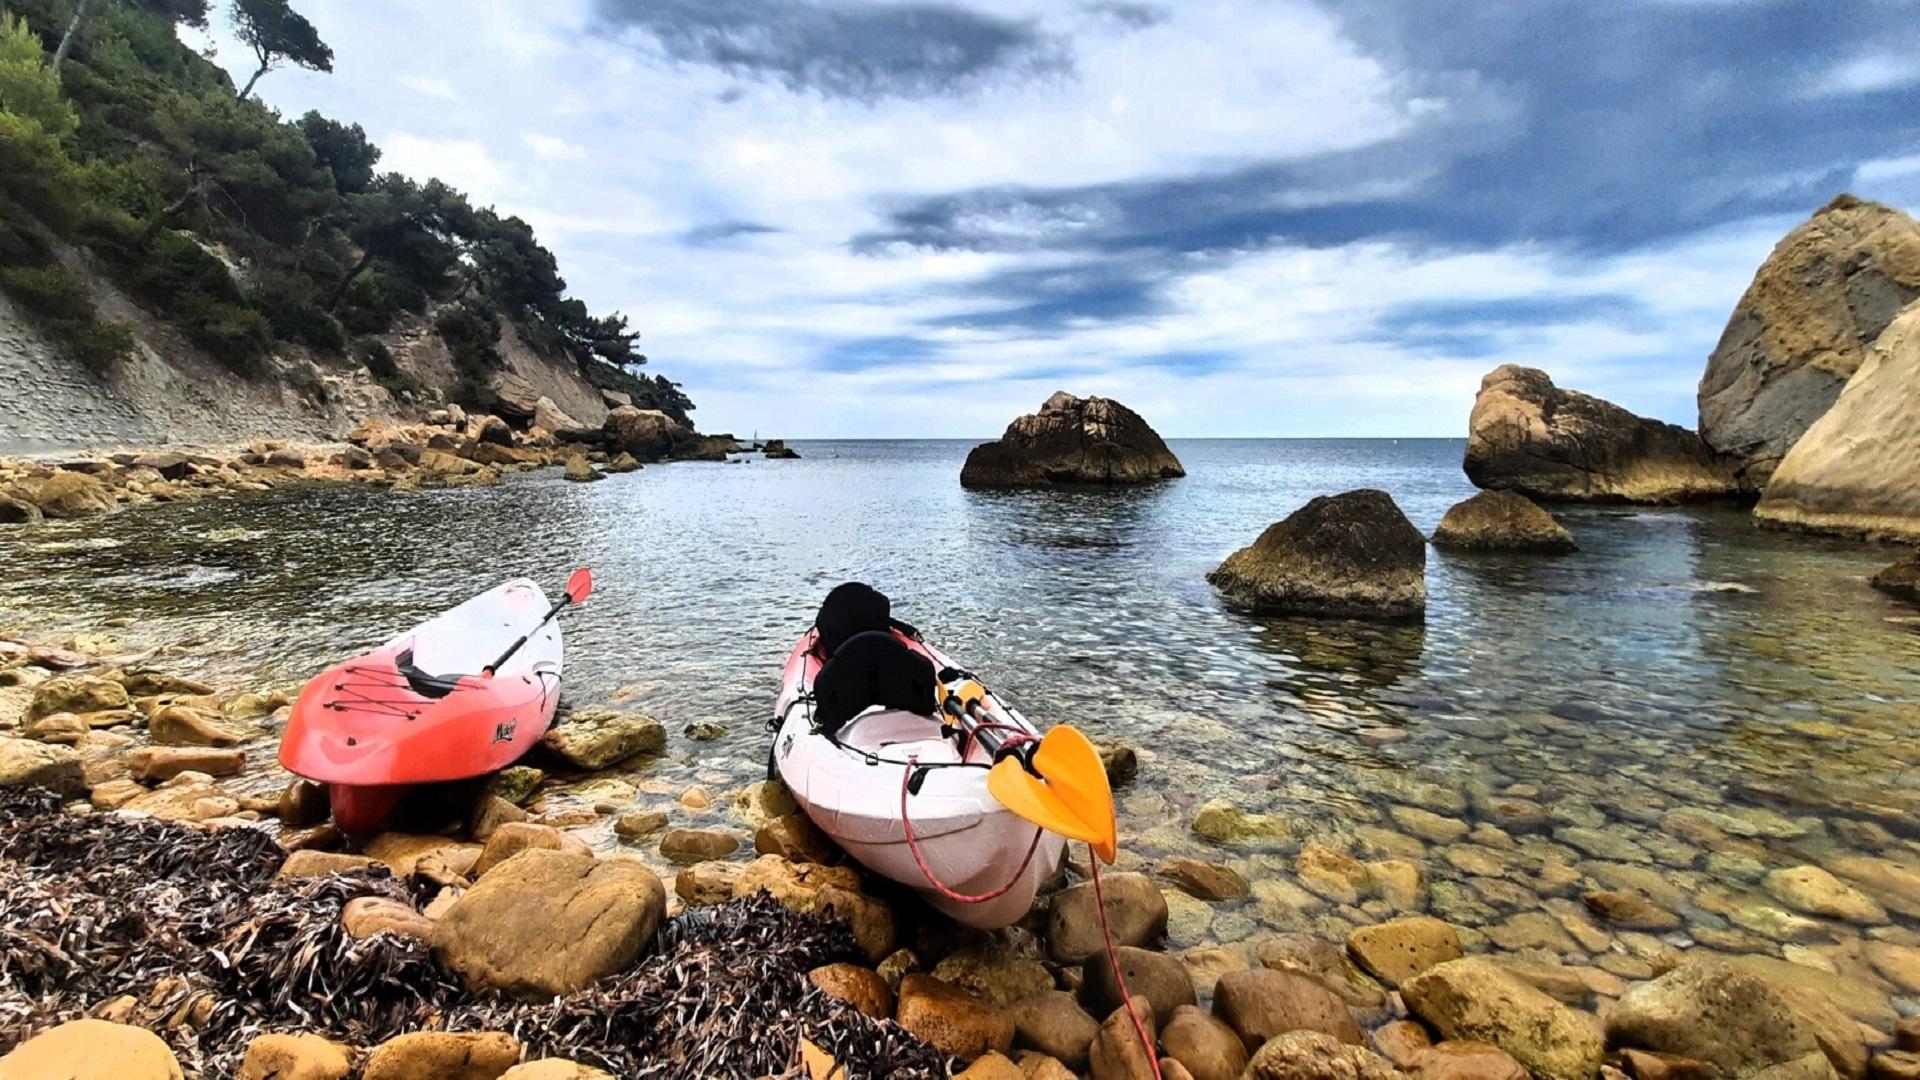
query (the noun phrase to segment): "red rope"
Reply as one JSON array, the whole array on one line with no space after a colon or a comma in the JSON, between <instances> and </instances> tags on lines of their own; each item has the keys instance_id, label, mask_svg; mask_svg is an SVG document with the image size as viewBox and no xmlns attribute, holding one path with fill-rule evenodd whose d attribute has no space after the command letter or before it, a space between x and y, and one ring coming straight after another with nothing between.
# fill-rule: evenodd
<instances>
[{"instance_id":1,"label":"red rope","mask_svg":"<svg viewBox=\"0 0 1920 1080\"><path fill-rule=\"evenodd\" d=\"M1132 1000L1118 961L1102 892L1099 873L1099 857L1088 843L1089 864L1107 955L1125 1008L1134 1027L1156 1080L1163 1080L1158 1056L1141 1020L1134 1010Z\"/></svg>"},{"instance_id":2,"label":"red rope","mask_svg":"<svg viewBox=\"0 0 1920 1080\"><path fill-rule=\"evenodd\" d=\"M1033 838L1019 867L1008 881L992 891L976 895L962 894L940 882L922 854L913 829L908 811L908 800L911 777L917 765L917 757L910 756L903 774L901 789L901 818L910 852L926 880L941 895L950 900L968 904L981 903L995 899L1011 890L1024 876L1036 852L1043 830L1036 826Z\"/></svg>"}]
</instances>

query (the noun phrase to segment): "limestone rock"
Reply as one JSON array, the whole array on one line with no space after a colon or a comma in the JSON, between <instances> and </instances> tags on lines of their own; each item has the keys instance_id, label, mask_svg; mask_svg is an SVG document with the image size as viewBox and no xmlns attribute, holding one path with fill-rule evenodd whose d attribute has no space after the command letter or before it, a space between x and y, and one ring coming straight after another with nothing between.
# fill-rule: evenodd
<instances>
[{"instance_id":1,"label":"limestone rock","mask_svg":"<svg viewBox=\"0 0 1920 1080\"><path fill-rule=\"evenodd\" d=\"M899 988L895 1019L903 1028L925 1039L943 1052L969 1061L991 1051L1004 1055L1011 1050L1014 1028L1013 1020L1006 1012L983 998L924 974L909 974L902 980Z\"/></svg>"},{"instance_id":2,"label":"limestone rock","mask_svg":"<svg viewBox=\"0 0 1920 1080\"><path fill-rule=\"evenodd\" d=\"M794 861L831 862L837 858L840 849L803 813L794 813L777 818L761 826L755 834L755 848L758 853L780 855Z\"/></svg>"},{"instance_id":3,"label":"limestone rock","mask_svg":"<svg viewBox=\"0 0 1920 1080\"><path fill-rule=\"evenodd\" d=\"M603 474L595 470L584 455L574 454L567 459L563 471L564 479L576 482L590 482L604 479Z\"/></svg>"},{"instance_id":4,"label":"limestone rock","mask_svg":"<svg viewBox=\"0 0 1920 1080\"><path fill-rule=\"evenodd\" d=\"M90 675L66 675L45 680L35 687L24 719L31 720L62 713L79 714L124 709L131 703L125 686L117 681Z\"/></svg>"},{"instance_id":5,"label":"limestone rock","mask_svg":"<svg viewBox=\"0 0 1920 1080\"><path fill-rule=\"evenodd\" d=\"M1734 463L1715 454L1697 434L1679 427L1644 418L1589 395L1558 388L1543 371L1508 364L1486 375L1473 406L1464 468L1470 480L1480 488L1512 491L1543 500L1666 504L1727 497L1739 492Z\"/></svg>"},{"instance_id":6,"label":"limestone rock","mask_svg":"<svg viewBox=\"0 0 1920 1080\"><path fill-rule=\"evenodd\" d=\"M300 850L291 853L276 874L276 879L287 880L317 877L338 873L357 873L369 870L380 864L368 856L313 850Z\"/></svg>"},{"instance_id":7,"label":"limestone rock","mask_svg":"<svg viewBox=\"0 0 1920 1080\"><path fill-rule=\"evenodd\" d=\"M1195 898L1215 902L1236 899L1249 895L1250 887L1245 877L1229 866L1190 858L1175 858L1164 861L1156 868L1158 873Z\"/></svg>"},{"instance_id":8,"label":"limestone rock","mask_svg":"<svg viewBox=\"0 0 1920 1080\"><path fill-rule=\"evenodd\" d=\"M511 994L547 997L571 992L631 964L654 933L664 915L665 895L661 881L643 865L626 861L598 861L589 856L535 849L522 851L481 878L434 927L433 940L436 957L462 975L474 990L496 989Z\"/></svg>"},{"instance_id":9,"label":"limestone rock","mask_svg":"<svg viewBox=\"0 0 1920 1080\"><path fill-rule=\"evenodd\" d=\"M871 969L843 962L815 968L807 974L809 981L827 995L850 1004L863 1013L877 1019L890 1019L894 1011L894 993L884 979Z\"/></svg>"},{"instance_id":10,"label":"limestone rock","mask_svg":"<svg viewBox=\"0 0 1920 1080\"><path fill-rule=\"evenodd\" d=\"M1150 878L1137 872L1104 875L1101 885L1107 922L1116 946L1145 944L1166 933L1169 911L1166 898ZM1056 962L1076 965L1103 953L1106 946L1092 883L1083 883L1063 890L1054 897L1048 914L1047 935L1049 953Z\"/></svg>"},{"instance_id":11,"label":"limestone rock","mask_svg":"<svg viewBox=\"0 0 1920 1080\"><path fill-rule=\"evenodd\" d=\"M1153 1080L1155 1074L1153 1053L1157 1040L1157 1025L1150 1003L1137 996L1132 999L1131 1007L1116 1007L1101 1024L1089 1051L1090 1072L1094 1080Z\"/></svg>"},{"instance_id":12,"label":"limestone rock","mask_svg":"<svg viewBox=\"0 0 1920 1080\"><path fill-rule=\"evenodd\" d=\"M1267 1042L1254 1053L1243 1076L1244 1080L1408 1080L1407 1076L1378 1055L1359 1046L1350 1045L1318 1031L1296 1030L1281 1035Z\"/></svg>"},{"instance_id":13,"label":"limestone rock","mask_svg":"<svg viewBox=\"0 0 1920 1080\"><path fill-rule=\"evenodd\" d=\"M1229 606L1256 613L1405 618L1422 616L1426 605L1425 542L1386 492L1364 489L1333 496L1320 496L1263 532L1255 543L1230 555L1207 579L1219 589Z\"/></svg>"},{"instance_id":14,"label":"limestone rock","mask_svg":"<svg viewBox=\"0 0 1920 1080\"><path fill-rule=\"evenodd\" d=\"M1321 1032L1346 1043L1360 1045L1364 1038L1345 1002L1311 976L1295 971L1268 969L1229 972L1221 977L1214 992L1213 1013L1240 1035L1249 1053L1257 1051L1270 1039L1287 1032L1304 1029Z\"/></svg>"},{"instance_id":15,"label":"limestone rock","mask_svg":"<svg viewBox=\"0 0 1920 1080\"><path fill-rule=\"evenodd\" d=\"M618 1080L613 1075L597 1068L558 1058L547 1058L518 1065L501 1074L500 1080Z\"/></svg>"},{"instance_id":16,"label":"limestone rock","mask_svg":"<svg viewBox=\"0 0 1920 1080\"><path fill-rule=\"evenodd\" d=\"M1700 431L1711 446L1740 460L1749 487L1760 489L1784 456L1830 408L1862 364L1868 347L1920 292L1920 224L1898 210L1843 194L1784 237L1765 261L1737 305L1699 384Z\"/></svg>"},{"instance_id":17,"label":"limestone rock","mask_svg":"<svg viewBox=\"0 0 1920 1080\"><path fill-rule=\"evenodd\" d=\"M360 896L349 901L342 910L341 922L348 935L356 940L362 940L384 932L426 941L431 941L433 921L418 912L410 905L401 901L379 896Z\"/></svg>"},{"instance_id":18,"label":"limestone rock","mask_svg":"<svg viewBox=\"0 0 1920 1080\"><path fill-rule=\"evenodd\" d=\"M591 855L591 850L582 840L548 825L531 822L505 822L494 827L469 871L476 879L523 850L534 849L558 851L576 855Z\"/></svg>"},{"instance_id":19,"label":"limestone rock","mask_svg":"<svg viewBox=\"0 0 1920 1080\"><path fill-rule=\"evenodd\" d=\"M96 1019L82 1019L62 1023L20 1044L0 1059L0 1080L181 1080L183 1073L167 1044L158 1036L142 1028Z\"/></svg>"},{"instance_id":20,"label":"limestone rock","mask_svg":"<svg viewBox=\"0 0 1920 1080\"><path fill-rule=\"evenodd\" d=\"M724 858L738 850L741 845L739 836L724 830L679 828L668 832L662 838L659 845L660 854L674 863L689 864Z\"/></svg>"},{"instance_id":21,"label":"limestone rock","mask_svg":"<svg viewBox=\"0 0 1920 1080\"><path fill-rule=\"evenodd\" d=\"M692 438L692 432L683 424L659 410L645 410L630 405L613 408L603 423L602 436L610 452L625 451L641 462L659 461L669 455L678 444Z\"/></svg>"},{"instance_id":22,"label":"limestone rock","mask_svg":"<svg viewBox=\"0 0 1920 1080\"><path fill-rule=\"evenodd\" d=\"M1765 522L1862 535L1920 539L1920 487L1910 479L1920 471L1920 379L1920 305L1901 314L1874 345L1833 404L1786 453L1765 488L1754 514Z\"/></svg>"},{"instance_id":23,"label":"limestone rock","mask_svg":"<svg viewBox=\"0 0 1920 1080\"><path fill-rule=\"evenodd\" d=\"M87 792L83 759L79 753L70 747L32 740L0 736L0 788L33 786L47 788L64 795L79 795Z\"/></svg>"},{"instance_id":24,"label":"limestone rock","mask_svg":"<svg viewBox=\"0 0 1920 1080\"><path fill-rule=\"evenodd\" d=\"M245 756L243 751L236 749L221 749L193 746L147 746L135 750L127 756L131 774L136 780L159 781L169 780L185 771L195 771L216 777L239 775L244 766Z\"/></svg>"},{"instance_id":25,"label":"limestone rock","mask_svg":"<svg viewBox=\"0 0 1920 1080\"><path fill-rule=\"evenodd\" d=\"M651 717L637 713L618 713L601 709L575 711L541 738L541 745L577 767L586 770L600 770L639 754L658 751L666 745L665 727Z\"/></svg>"},{"instance_id":26,"label":"limestone rock","mask_svg":"<svg viewBox=\"0 0 1920 1080\"><path fill-rule=\"evenodd\" d=\"M671 818L665 810L649 809L630 811L622 814L615 820L614 829L615 835L624 840L636 840L664 830Z\"/></svg>"},{"instance_id":27,"label":"limestone rock","mask_svg":"<svg viewBox=\"0 0 1920 1080\"><path fill-rule=\"evenodd\" d=\"M1113 974L1114 960L1118 963L1129 993L1148 1002L1160 1022L1165 1023L1179 1007L1197 1003L1193 981L1185 965L1176 956L1134 947L1116 947L1113 960L1102 954L1090 959L1084 964L1080 998L1094 1015L1105 1015L1121 1004L1122 996Z\"/></svg>"},{"instance_id":28,"label":"limestone rock","mask_svg":"<svg viewBox=\"0 0 1920 1080\"><path fill-rule=\"evenodd\" d=\"M1404 983L1400 989L1409 1011L1447 1039L1482 1041L1501 1048L1543 1080L1590 1080L1599 1069L1604 1049L1598 1024L1589 1015L1572 1010L1487 959L1467 958L1440 964Z\"/></svg>"},{"instance_id":29,"label":"limestone rock","mask_svg":"<svg viewBox=\"0 0 1920 1080\"><path fill-rule=\"evenodd\" d=\"M1047 399L1039 412L1019 417L1008 426L1001 439L974 447L960 473L962 486L977 488L1043 486L1053 484L1137 484L1184 476L1184 469L1159 436L1139 415L1120 403L1101 397L1080 398L1060 391Z\"/></svg>"},{"instance_id":30,"label":"limestone rock","mask_svg":"<svg viewBox=\"0 0 1920 1080\"><path fill-rule=\"evenodd\" d=\"M930 972L942 981L979 995L997 1005L1004 1007L1053 988L1054 976L1036 959L1020 954L1008 947L988 944L962 948L941 959Z\"/></svg>"},{"instance_id":31,"label":"limestone rock","mask_svg":"<svg viewBox=\"0 0 1920 1080\"><path fill-rule=\"evenodd\" d=\"M1887 912L1882 906L1861 892L1843 883L1822 868L1808 865L1772 871L1764 881L1767 891L1782 902L1797 910L1811 914L1869 925L1888 922Z\"/></svg>"},{"instance_id":32,"label":"limestone rock","mask_svg":"<svg viewBox=\"0 0 1920 1080\"><path fill-rule=\"evenodd\" d=\"M1431 539L1435 547L1459 550L1504 551L1560 553L1578 550L1573 537L1552 515L1525 496L1512 491L1496 490L1481 492L1451 507L1444 516Z\"/></svg>"},{"instance_id":33,"label":"limestone rock","mask_svg":"<svg viewBox=\"0 0 1920 1080\"><path fill-rule=\"evenodd\" d=\"M1239 1035L1227 1024L1195 1005L1181 1005L1163 1022L1159 1034L1161 1045L1168 1055L1181 1063L1195 1080L1238 1080L1249 1059L1249 1055Z\"/></svg>"},{"instance_id":34,"label":"limestone rock","mask_svg":"<svg viewBox=\"0 0 1920 1080\"><path fill-rule=\"evenodd\" d=\"M47 519L75 519L114 509L117 503L111 491L96 477L61 468L40 483L33 493L33 502Z\"/></svg>"},{"instance_id":35,"label":"limestone rock","mask_svg":"<svg viewBox=\"0 0 1920 1080\"><path fill-rule=\"evenodd\" d=\"M1450 1040L1420 1051L1413 1056L1409 1069L1422 1080L1531 1080L1529 1071L1504 1050L1485 1043ZM1635 1080L1655 1080L1642 1075Z\"/></svg>"},{"instance_id":36,"label":"limestone rock","mask_svg":"<svg viewBox=\"0 0 1920 1080\"><path fill-rule=\"evenodd\" d=\"M1438 964L1462 958L1464 953L1458 934L1452 926L1438 919L1415 916L1357 929L1347 939L1347 949L1361 967L1392 986L1397 986Z\"/></svg>"},{"instance_id":37,"label":"limestone rock","mask_svg":"<svg viewBox=\"0 0 1920 1080\"><path fill-rule=\"evenodd\" d=\"M500 1032L462 1033L424 1031L399 1035L376 1047L370 1054L363 1075L364 1080L497 1080L518 1062L521 1052L520 1044L510 1035Z\"/></svg>"},{"instance_id":38,"label":"limestone rock","mask_svg":"<svg viewBox=\"0 0 1920 1080\"><path fill-rule=\"evenodd\" d=\"M306 1034L272 1033L256 1037L249 1043L237 1075L237 1080L343 1080L351 1073L353 1057L350 1049L318 1035Z\"/></svg>"},{"instance_id":39,"label":"limestone rock","mask_svg":"<svg viewBox=\"0 0 1920 1080\"><path fill-rule=\"evenodd\" d=\"M1813 995L1794 995L1756 974L1717 960L1692 961L1654 980L1631 987L1606 1014L1606 1034L1612 1045L1650 1050L1703 1061L1730 1075L1744 1076L1815 1053L1824 1053L1840 1075L1856 1080L1865 1075L1868 1056L1856 1026L1829 1003Z\"/></svg>"},{"instance_id":40,"label":"limestone rock","mask_svg":"<svg viewBox=\"0 0 1920 1080\"><path fill-rule=\"evenodd\" d=\"M149 735L154 743L166 746L195 747L233 747L243 741L241 733L224 722L218 713L182 704L174 704L157 708L149 718Z\"/></svg>"}]
</instances>

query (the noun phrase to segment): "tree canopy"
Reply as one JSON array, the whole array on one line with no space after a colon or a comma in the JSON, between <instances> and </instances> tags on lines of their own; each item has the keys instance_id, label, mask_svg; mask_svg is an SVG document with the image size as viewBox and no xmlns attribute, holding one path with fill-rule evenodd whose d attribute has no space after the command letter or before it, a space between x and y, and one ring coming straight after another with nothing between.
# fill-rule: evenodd
<instances>
[{"instance_id":1,"label":"tree canopy","mask_svg":"<svg viewBox=\"0 0 1920 1080\"><path fill-rule=\"evenodd\" d=\"M375 336L422 319L448 341L468 400L484 405L504 324L513 323L529 346L550 356L572 358L588 381L684 419L692 404L670 380L639 374L647 361L624 314L595 315L568 290L555 258L524 220L475 205L443 182L378 172L381 154L359 125L310 112L289 122L250 96L261 74L287 62L327 72L334 57L313 26L282 0L233 0L232 19L260 65L237 94L224 72L177 40L175 25L206 21L206 0L6 0L12 15L0 17L0 286L90 364L107 363L131 341L124 331L100 320L87 290L55 257L61 245L89 248L122 288L214 356L242 372L264 373L269 355L293 345L344 363L365 361L378 378L392 375L391 357ZM70 48L68 63L53 71L48 47Z\"/></svg>"}]
</instances>

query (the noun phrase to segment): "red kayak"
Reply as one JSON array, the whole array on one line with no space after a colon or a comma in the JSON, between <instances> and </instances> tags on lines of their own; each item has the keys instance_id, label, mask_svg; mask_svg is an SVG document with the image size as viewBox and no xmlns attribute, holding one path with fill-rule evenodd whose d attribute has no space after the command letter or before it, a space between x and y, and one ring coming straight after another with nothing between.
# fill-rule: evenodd
<instances>
[{"instance_id":1,"label":"red kayak","mask_svg":"<svg viewBox=\"0 0 1920 1080\"><path fill-rule=\"evenodd\" d=\"M351 833L368 833L382 825L405 793L415 785L479 777L513 764L538 742L552 724L562 681L563 641L554 616L566 605L584 600L591 587L591 575L584 568L575 573L561 602L551 605L538 584L528 578L509 581L412 629L374 650L328 669L308 683L295 703L280 746L279 762L295 774L327 785L335 824Z\"/></svg>"}]
</instances>

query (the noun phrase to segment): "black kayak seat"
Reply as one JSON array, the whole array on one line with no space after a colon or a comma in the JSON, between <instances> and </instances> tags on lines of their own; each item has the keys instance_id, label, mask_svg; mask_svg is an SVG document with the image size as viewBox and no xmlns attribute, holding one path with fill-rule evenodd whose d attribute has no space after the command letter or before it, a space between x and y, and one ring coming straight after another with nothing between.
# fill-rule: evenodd
<instances>
[{"instance_id":1,"label":"black kayak seat","mask_svg":"<svg viewBox=\"0 0 1920 1080\"><path fill-rule=\"evenodd\" d=\"M931 661L902 642L890 629L861 632L844 641L820 670L813 683L814 700L813 721L815 728L829 735L836 735L848 722L874 706L932 716L937 709L936 672Z\"/></svg>"},{"instance_id":2,"label":"black kayak seat","mask_svg":"<svg viewBox=\"0 0 1920 1080\"><path fill-rule=\"evenodd\" d=\"M887 630L890 625L890 601L886 596L864 583L849 582L837 586L828 593L816 616L816 649L823 658L831 658L845 642L862 633Z\"/></svg>"},{"instance_id":3,"label":"black kayak seat","mask_svg":"<svg viewBox=\"0 0 1920 1080\"><path fill-rule=\"evenodd\" d=\"M434 699L443 698L456 689L460 680L467 677L461 674L445 675L434 675L414 665L414 653L410 650L396 657L396 669L407 681L411 689L420 696Z\"/></svg>"}]
</instances>

